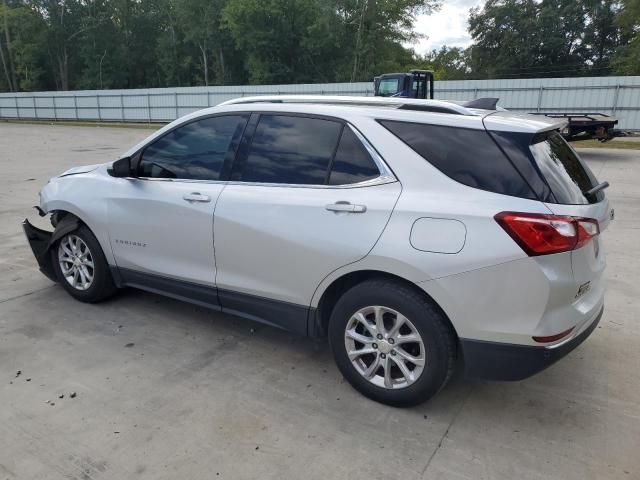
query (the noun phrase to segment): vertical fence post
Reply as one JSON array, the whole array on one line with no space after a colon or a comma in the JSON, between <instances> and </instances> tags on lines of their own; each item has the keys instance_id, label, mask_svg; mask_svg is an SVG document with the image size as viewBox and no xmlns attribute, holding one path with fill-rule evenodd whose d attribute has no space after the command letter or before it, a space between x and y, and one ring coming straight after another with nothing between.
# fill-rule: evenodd
<instances>
[{"instance_id":1,"label":"vertical fence post","mask_svg":"<svg viewBox=\"0 0 640 480\"><path fill-rule=\"evenodd\" d=\"M618 101L620 88L620 84L616 84L616 88L614 96L613 104L612 109L612 114L615 115L617 110L618 105Z\"/></svg>"},{"instance_id":2,"label":"vertical fence post","mask_svg":"<svg viewBox=\"0 0 640 480\"><path fill-rule=\"evenodd\" d=\"M37 120L39 118L37 110L36 102L36 98L35 95L30 98L32 98L32 102L34 111L34 115Z\"/></svg>"},{"instance_id":3,"label":"vertical fence post","mask_svg":"<svg viewBox=\"0 0 640 480\"><path fill-rule=\"evenodd\" d=\"M78 109L77 101L77 97L74 93L73 98L74 108L75 116L75 120L77 121L79 120Z\"/></svg>"},{"instance_id":4,"label":"vertical fence post","mask_svg":"<svg viewBox=\"0 0 640 480\"><path fill-rule=\"evenodd\" d=\"M14 96L14 99L16 111L16 115L19 120L21 118L20 115L18 100L17 96Z\"/></svg>"},{"instance_id":5,"label":"vertical fence post","mask_svg":"<svg viewBox=\"0 0 640 480\"><path fill-rule=\"evenodd\" d=\"M102 120L101 109L100 98L99 94L96 94L96 99L98 116L98 120L100 121Z\"/></svg>"},{"instance_id":6,"label":"vertical fence post","mask_svg":"<svg viewBox=\"0 0 640 480\"><path fill-rule=\"evenodd\" d=\"M175 118L173 119L177 119L179 115L178 104L178 93L176 92L174 92L174 96L175 112Z\"/></svg>"},{"instance_id":7,"label":"vertical fence post","mask_svg":"<svg viewBox=\"0 0 640 480\"><path fill-rule=\"evenodd\" d=\"M124 97L123 93L120 93L120 98L121 116L121 121L123 122L125 121L124 106L124 100L123 102Z\"/></svg>"},{"instance_id":8,"label":"vertical fence post","mask_svg":"<svg viewBox=\"0 0 640 480\"><path fill-rule=\"evenodd\" d=\"M148 91L146 95L147 107L148 123L151 123L151 111L150 98L150 94Z\"/></svg>"},{"instance_id":9,"label":"vertical fence post","mask_svg":"<svg viewBox=\"0 0 640 480\"><path fill-rule=\"evenodd\" d=\"M538 95L537 110L535 111L540 112L541 108L543 95L544 87L540 85Z\"/></svg>"},{"instance_id":10,"label":"vertical fence post","mask_svg":"<svg viewBox=\"0 0 640 480\"><path fill-rule=\"evenodd\" d=\"M57 114L56 95L52 96L53 103L54 119L56 120L58 119Z\"/></svg>"}]
</instances>

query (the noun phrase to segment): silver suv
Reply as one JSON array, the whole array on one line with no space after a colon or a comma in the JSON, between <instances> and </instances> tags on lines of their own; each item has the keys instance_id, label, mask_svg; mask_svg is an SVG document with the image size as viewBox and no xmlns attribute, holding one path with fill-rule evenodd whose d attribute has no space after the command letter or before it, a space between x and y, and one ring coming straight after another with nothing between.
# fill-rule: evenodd
<instances>
[{"instance_id":1,"label":"silver suv","mask_svg":"<svg viewBox=\"0 0 640 480\"><path fill-rule=\"evenodd\" d=\"M50 214L54 232L37 229L25 220L24 229L42 271L80 301L97 302L114 294L119 287L131 286L199 304L313 337L327 336L340 371L356 389L372 399L395 406L413 405L429 398L444 386L459 362L469 376L498 380L519 380L542 370L577 346L595 329L603 310L605 260L600 235L613 216L603 187L559 133L557 120L467 107L453 102L370 98L281 96L238 99L185 116L167 125L111 163L74 168L53 179L40 191L40 215Z\"/></svg>"}]
</instances>

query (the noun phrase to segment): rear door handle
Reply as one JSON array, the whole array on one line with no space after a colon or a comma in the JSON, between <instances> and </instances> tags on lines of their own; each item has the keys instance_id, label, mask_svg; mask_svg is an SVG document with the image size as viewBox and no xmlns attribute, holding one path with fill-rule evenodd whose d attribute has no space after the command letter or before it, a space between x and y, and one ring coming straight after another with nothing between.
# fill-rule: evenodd
<instances>
[{"instance_id":1,"label":"rear door handle","mask_svg":"<svg viewBox=\"0 0 640 480\"><path fill-rule=\"evenodd\" d=\"M366 206L362 205L352 204L348 202L337 202L333 204L329 204L325 206L326 210L337 212L362 213L366 212Z\"/></svg>"},{"instance_id":2,"label":"rear door handle","mask_svg":"<svg viewBox=\"0 0 640 480\"><path fill-rule=\"evenodd\" d=\"M207 195L204 195L198 192L194 192L190 193L183 196L183 199L189 202L202 202L207 203L211 201L211 197Z\"/></svg>"}]
</instances>

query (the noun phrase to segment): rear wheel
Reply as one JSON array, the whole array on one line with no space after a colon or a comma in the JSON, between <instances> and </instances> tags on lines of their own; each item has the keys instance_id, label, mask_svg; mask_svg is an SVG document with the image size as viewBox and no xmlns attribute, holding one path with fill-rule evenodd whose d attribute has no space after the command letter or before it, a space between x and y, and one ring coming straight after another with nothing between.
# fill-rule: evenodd
<instances>
[{"instance_id":1,"label":"rear wheel","mask_svg":"<svg viewBox=\"0 0 640 480\"><path fill-rule=\"evenodd\" d=\"M357 285L345 293L337 302L331 316L329 328L329 338L336 363L344 376L356 389L371 399L394 406L411 406L425 401L438 392L446 383L453 371L455 360L455 335L440 310L424 296L408 286L389 280L370 280Z\"/></svg>"},{"instance_id":2,"label":"rear wheel","mask_svg":"<svg viewBox=\"0 0 640 480\"><path fill-rule=\"evenodd\" d=\"M51 250L52 262L60 284L75 298L82 301L91 303L103 300L114 294L116 290L109 268L99 243L91 231L84 225L76 230L62 237Z\"/></svg>"}]
</instances>

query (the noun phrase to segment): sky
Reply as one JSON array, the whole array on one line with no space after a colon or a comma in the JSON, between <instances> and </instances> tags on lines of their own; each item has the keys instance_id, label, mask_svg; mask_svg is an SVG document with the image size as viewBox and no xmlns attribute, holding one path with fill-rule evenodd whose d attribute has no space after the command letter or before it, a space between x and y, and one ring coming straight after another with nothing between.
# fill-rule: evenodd
<instances>
[{"instance_id":1,"label":"sky","mask_svg":"<svg viewBox=\"0 0 640 480\"><path fill-rule=\"evenodd\" d=\"M439 49L442 45L462 47L468 47L471 43L471 39L467 31L467 21L470 8L483 5L486 0L442 0L442 5L439 11L435 12L430 15L418 15L415 27L416 32L426 35L429 38L422 38L413 46L418 53L423 54L433 49Z\"/></svg>"}]
</instances>

